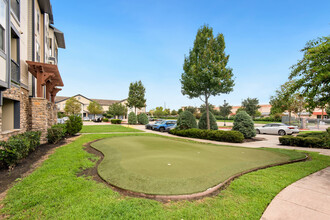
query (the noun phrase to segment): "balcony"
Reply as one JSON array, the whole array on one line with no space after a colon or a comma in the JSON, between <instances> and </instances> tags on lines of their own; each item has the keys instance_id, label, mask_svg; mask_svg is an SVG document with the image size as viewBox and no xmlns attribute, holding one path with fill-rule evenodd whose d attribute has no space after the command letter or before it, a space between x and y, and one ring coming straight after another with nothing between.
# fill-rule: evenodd
<instances>
[{"instance_id":1,"label":"balcony","mask_svg":"<svg viewBox=\"0 0 330 220\"><path fill-rule=\"evenodd\" d=\"M20 82L20 68L19 64L18 64L13 60L11 60L11 80L14 82L19 84Z\"/></svg>"}]
</instances>

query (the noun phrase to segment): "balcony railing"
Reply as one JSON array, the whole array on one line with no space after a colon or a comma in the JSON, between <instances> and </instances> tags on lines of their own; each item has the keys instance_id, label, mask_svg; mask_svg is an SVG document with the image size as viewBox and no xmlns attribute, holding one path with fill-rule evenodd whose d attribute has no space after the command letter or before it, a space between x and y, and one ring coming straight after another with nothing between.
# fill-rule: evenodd
<instances>
[{"instance_id":1,"label":"balcony railing","mask_svg":"<svg viewBox=\"0 0 330 220\"><path fill-rule=\"evenodd\" d=\"M20 68L19 64L18 64L13 60L11 60L11 80L17 83L20 83Z\"/></svg>"}]
</instances>

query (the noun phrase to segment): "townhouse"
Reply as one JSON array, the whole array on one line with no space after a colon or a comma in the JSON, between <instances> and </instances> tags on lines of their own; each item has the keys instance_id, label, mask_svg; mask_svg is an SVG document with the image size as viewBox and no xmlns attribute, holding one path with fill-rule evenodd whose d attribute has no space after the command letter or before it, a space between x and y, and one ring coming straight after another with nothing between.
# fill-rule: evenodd
<instances>
[{"instance_id":1,"label":"townhouse","mask_svg":"<svg viewBox=\"0 0 330 220\"><path fill-rule=\"evenodd\" d=\"M121 103L121 104L126 106L127 102L127 99L121 100L98 99L91 99L84 96L80 94L76 94L78 95L73 96L81 105L81 116L86 119L86 118L93 119L94 115L93 114L89 114L87 107L92 101L96 102L100 104L102 108L104 113L105 113L109 110L109 106L115 103ZM64 113L64 110L66 102L71 97L57 96L55 102L56 103L58 112L60 112ZM123 119L127 119L130 112L135 112L134 108L128 108L127 116L126 114L121 118ZM138 114L142 113L146 113L146 109L145 107L140 109L136 109L137 113ZM98 116L103 116L101 115L95 115Z\"/></svg>"},{"instance_id":2,"label":"townhouse","mask_svg":"<svg viewBox=\"0 0 330 220\"><path fill-rule=\"evenodd\" d=\"M42 130L42 142L45 142L46 133L48 128L56 122L57 110L54 103L57 92L64 86L57 66L58 60L58 52L59 48L65 48L64 34L55 27L51 3L50 0L0 0L0 139L5 140L12 135L31 130Z\"/></svg>"}]
</instances>

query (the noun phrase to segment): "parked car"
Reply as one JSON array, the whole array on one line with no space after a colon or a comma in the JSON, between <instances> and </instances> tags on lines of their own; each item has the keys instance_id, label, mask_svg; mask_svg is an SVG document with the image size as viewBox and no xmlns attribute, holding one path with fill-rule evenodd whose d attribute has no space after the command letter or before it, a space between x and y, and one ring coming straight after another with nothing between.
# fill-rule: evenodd
<instances>
[{"instance_id":1,"label":"parked car","mask_svg":"<svg viewBox=\"0 0 330 220\"><path fill-rule=\"evenodd\" d=\"M261 127L257 127L256 130L257 134L275 134L283 136L284 135L290 135L295 133L299 133L299 130L297 126L290 126L283 123L270 123L272 124L267 124Z\"/></svg>"},{"instance_id":2,"label":"parked car","mask_svg":"<svg viewBox=\"0 0 330 220\"><path fill-rule=\"evenodd\" d=\"M164 120L163 122L158 124L154 124L152 127L152 130L161 131L159 132L164 132L167 128L168 127L175 125L176 125L176 120Z\"/></svg>"},{"instance_id":3,"label":"parked car","mask_svg":"<svg viewBox=\"0 0 330 220\"><path fill-rule=\"evenodd\" d=\"M158 119L154 122L156 123L150 124L150 123L146 125L145 126L146 129L152 129L152 126L158 123L161 123L165 120L161 119Z\"/></svg>"},{"instance_id":4,"label":"parked car","mask_svg":"<svg viewBox=\"0 0 330 220\"><path fill-rule=\"evenodd\" d=\"M177 123L173 124L175 125L169 126L167 127L165 131L168 132L171 130L176 128L177 127Z\"/></svg>"},{"instance_id":5,"label":"parked car","mask_svg":"<svg viewBox=\"0 0 330 220\"><path fill-rule=\"evenodd\" d=\"M90 121L90 118L88 117L84 117L83 120L86 121Z\"/></svg>"},{"instance_id":6,"label":"parked car","mask_svg":"<svg viewBox=\"0 0 330 220\"><path fill-rule=\"evenodd\" d=\"M93 122L102 122L103 117L95 117L97 118L93 119Z\"/></svg>"}]
</instances>

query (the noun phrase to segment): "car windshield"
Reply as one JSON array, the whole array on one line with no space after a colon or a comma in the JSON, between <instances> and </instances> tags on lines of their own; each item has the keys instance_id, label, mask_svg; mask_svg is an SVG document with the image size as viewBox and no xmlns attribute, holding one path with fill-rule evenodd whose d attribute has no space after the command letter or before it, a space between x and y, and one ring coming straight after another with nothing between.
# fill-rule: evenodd
<instances>
[{"instance_id":1,"label":"car windshield","mask_svg":"<svg viewBox=\"0 0 330 220\"><path fill-rule=\"evenodd\" d=\"M163 123L163 120L159 120L161 121L156 121L155 124L159 124Z\"/></svg>"}]
</instances>

